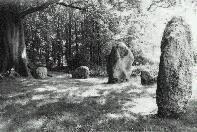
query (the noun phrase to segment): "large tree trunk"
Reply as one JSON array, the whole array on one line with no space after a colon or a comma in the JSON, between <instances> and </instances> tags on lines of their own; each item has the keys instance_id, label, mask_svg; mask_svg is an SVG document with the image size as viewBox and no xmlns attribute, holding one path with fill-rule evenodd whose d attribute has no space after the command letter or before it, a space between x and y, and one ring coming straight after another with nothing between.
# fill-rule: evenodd
<instances>
[{"instance_id":1,"label":"large tree trunk","mask_svg":"<svg viewBox=\"0 0 197 132\"><path fill-rule=\"evenodd\" d=\"M27 66L27 62L26 47L24 37L24 31L23 27L22 20L20 19L18 14L13 12L9 12L8 10L1 10L0 12L1 17L0 18L0 40L1 40L0 44L1 54L0 58L1 58L0 68L0 72L2 73L6 72L12 68L14 68L16 72L17 72L22 76L23 76L27 77L29 74Z\"/></svg>"}]
</instances>

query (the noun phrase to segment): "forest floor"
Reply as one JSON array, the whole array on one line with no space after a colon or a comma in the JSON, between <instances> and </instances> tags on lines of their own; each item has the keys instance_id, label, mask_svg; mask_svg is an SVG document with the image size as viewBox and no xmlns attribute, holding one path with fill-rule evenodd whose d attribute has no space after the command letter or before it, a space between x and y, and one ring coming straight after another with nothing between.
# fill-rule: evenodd
<instances>
[{"instance_id":1,"label":"forest floor","mask_svg":"<svg viewBox=\"0 0 197 132\"><path fill-rule=\"evenodd\" d=\"M61 73L53 73L53 77L42 80L18 78L19 79L9 79L0 82L0 132L12 131L16 132L45 131L49 132L58 131L75 131L83 132L94 131L149 131L170 131L168 132L176 131L180 132L181 131L197 131L197 80L193 79L193 94L188 107L186 115L180 119L162 119L155 116L157 109L155 97L156 85L148 86L141 86L139 78L133 78L130 82L119 84L106 84L108 78L72 79L69 74ZM195 76L197 75L194 71Z\"/></svg>"}]
</instances>

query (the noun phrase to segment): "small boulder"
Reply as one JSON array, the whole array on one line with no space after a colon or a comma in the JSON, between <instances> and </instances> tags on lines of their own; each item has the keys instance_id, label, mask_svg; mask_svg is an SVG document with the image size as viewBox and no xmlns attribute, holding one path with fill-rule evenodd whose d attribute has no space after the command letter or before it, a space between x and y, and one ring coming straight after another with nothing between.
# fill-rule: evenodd
<instances>
[{"instance_id":1,"label":"small boulder","mask_svg":"<svg viewBox=\"0 0 197 132\"><path fill-rule=\"evenodd\" d=\"M47 76L47 68L45 67L39 67L35 70L34 74L35 72L35 78L40 79L45 79Z\"/></svg>"},{"instance_id":2,"label":"small boulder","mask_svg":"<svg viewBox=\"0 0 197 132\"><path fill-rule=\"evenodd\" d=\"M141 80L141 84L144 85L151 85L157 82L157 76L156 76L152 73L148 71L141 71L141 76L140 74Z\"/></svg>"},{"instance_id":3,"label":"small boulder","mask_svg":"<svg viewBox=\"0 0 197 132\"><path fill-rule=\"evenodd\" d=\"M72 72L72 78L81 79L85 79L89 78L89 74L90 74L89 68L86 66L81 66L77 68Z\"/></svg>"}]
</instances>

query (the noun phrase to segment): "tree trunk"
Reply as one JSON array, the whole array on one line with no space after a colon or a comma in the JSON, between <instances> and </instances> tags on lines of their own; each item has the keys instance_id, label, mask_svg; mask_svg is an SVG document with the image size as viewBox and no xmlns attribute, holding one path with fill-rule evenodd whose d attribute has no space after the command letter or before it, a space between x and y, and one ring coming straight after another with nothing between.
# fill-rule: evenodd
<instances>
[{"instance_id":1,"label":"tree trunk","mask_svg":"<svg viewBox=\"0 0 197 132\"><path fill-rule=\"evenodd\" d=\"M78 35L77 31L78 33L77 25L77 21L75 21L75 37L76 49L76 54L77 54L79 49L78 40Z\"/></svg>"},{"instance_id":2,"label":"tree trunk","mask_svg":"<svg viewBox=\"0 0 197 132\"><path fill-rule=\"evenodd\" d=\"M100 37L100 29L97 23L95 23L95 27L97 34L96 36L97 40L97 65L101 66L101 46L100 42L101 44Z\"/></svg>"},{"instance_id":3,"label":"tree trunk","mask_svg":"<svg viewBox=\"0 0 197 132\"><path fill-rule=\"evenodd\" d=\"M26 48L24 36L24 31L22 21L17 13L10 12L6 10L4 11L1 10L0 16L1 14L0 21L1 25L0 26L0 35L1 39L0 45L2 52L1 57L0 55L1 60L0 67L0 72L3 73L7 72L8 71L13 68L14 68L16 72L17 72L22 76L23 76L27 77L29 74L27 66L27 61Z\"/></svg>"},{"instance_id":4,"label":"tree trunk","mask_svg":"<svg viewBox=\"0 0 197 132\"><path fill-rule=\"evenodd\" d=\"M68 50L68 56L70 60L72 57L72 12L73 11L69 10L69 17L68 30L68 35L69 33L68 37L69 35L68 42L69 43Z\"/></svg>"},{"instance_id":5,"label":"tree trunk","mask_svg":"<svg viewBox=\"0 0 197 132\"><path fill-rule=\"evenodd\" d=\"M61 54L62 56L61 52L62 54L61 40L60 26L60 20L59 18L58 18L57 22L58 20L57 31L56 41L57 51L57 58L58 62L56 63L58 63L58 67L62 66L61 65Z\"/></svg>"}]
</instances>

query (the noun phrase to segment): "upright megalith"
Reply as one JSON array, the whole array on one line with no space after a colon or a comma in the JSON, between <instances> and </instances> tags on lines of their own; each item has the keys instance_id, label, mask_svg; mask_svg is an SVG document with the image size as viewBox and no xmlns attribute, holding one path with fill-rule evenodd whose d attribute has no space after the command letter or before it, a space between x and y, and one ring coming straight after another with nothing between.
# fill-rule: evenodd
<instances>
[{"instance_id":1,"label":"upright megalith","mask_svg":"<svg viewBox=\"0 0 197 132\"><path fill-rule=\"evenodd\" d=\"M107 64L108 82L109 83L116 83L123 82L129 80L132 68L132 64L134 60L134 57L132 53L128 47L123 43L118 43L117 45L113 46L110 55L108 57Z\"/></svg>"},{"instance_id":2,"label":"upright megalith","mask_svg":"<svg viewBox=\"0 0 197 132\"><path fill-rule=\"evenodd\" d=\"M158 116L163 117L178 117L184 113L189 99L190 99L192 92L192 77L191 73L192 59L192 38L191 31L189 26L182 17L173 17L168 23L165 29L162 40L161 45L161 52L159 70L157 84L156 97L156 101L158 108Z\"/></svg>"}]
</instances>

